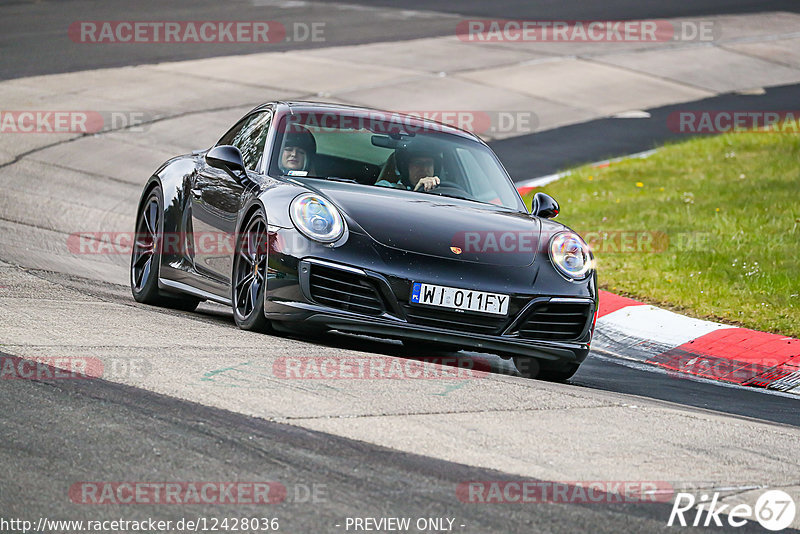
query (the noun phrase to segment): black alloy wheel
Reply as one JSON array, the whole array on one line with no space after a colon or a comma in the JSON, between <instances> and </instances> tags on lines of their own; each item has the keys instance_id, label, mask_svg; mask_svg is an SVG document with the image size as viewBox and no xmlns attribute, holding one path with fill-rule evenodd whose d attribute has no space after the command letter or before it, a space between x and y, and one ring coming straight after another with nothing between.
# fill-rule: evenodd
<instances>
[{"instance_id":1,"label":"black alloy wheel","mask_svg":"<svg viewBox=\"0 0 800 534\"><path fill-rule=\"evenodd\" d=\"M266 284L268 253L268 234L266 218L262 212L258 211L250 218L245 227L245 231L240 234L237 241L233 271L232 292L232 299L235 323L244 330L268 331L270 326L263 312Z\"/></svg>"}]
</instances>

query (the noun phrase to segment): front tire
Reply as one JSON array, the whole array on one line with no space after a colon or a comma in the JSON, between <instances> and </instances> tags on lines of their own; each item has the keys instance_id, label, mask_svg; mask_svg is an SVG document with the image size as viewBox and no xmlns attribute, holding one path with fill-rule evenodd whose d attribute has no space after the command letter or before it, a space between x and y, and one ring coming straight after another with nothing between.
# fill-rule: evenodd
<instances>
[{"instance_id":1,"label":"front tire","mask_svg":"<svg viewBox=\"0 0 800 534\"><path fill-rule=\"evenodd\" d=\"M554 382L565 382L574 376L578 370L580 365L578 364L570 363L555 369L551 369L544 367L541 369L538 377L539 379Z\"/></svg>"},{"instance_id":2,"label":"front tire","mask_svg":"<svg viewBox=\"0 0 800 534\"><path fill-rule=\"evenodd\" d=\"M191 297L166 296L160 293L158 283L163 238L162 203L162 191L160 185L151 189L137 216L136 229L131 257L130 280L132 295L137 302L187 311L194 311L202 300Z\"/></svg>"},{"instance_id":3,"label":"front tire","mask_svg":"<svg viewBox=\"0 0 800 534\"><path fill-rule=\"evenodd\" d=\"M534 379L538 377L540 372L540 365L538 359L524 356L513 356L513 361L517 370L521 376L525 378Z\"/></svg>"},{"instance_id":4,"label":"front tire","mask_svg":"<svg viewBox=\"0 0 800 534\"><path fill-rule=\"evenodd\" d=\"M513 360L519 374L526 378L537 379L554 382L565 382L573 376L577 371L580 364L572 363L563 363L541 362L538 359L524 356L514 356Z\"/></svg>"},{"instance_id":5,"label":"front tire","mask_svg":"<svg viewBox=\"0 0 800 534\"><path fill-rule=\"evenodd\" d=\"M264 303L266 288L266 281L268 254L268 238L266 217L260 209L246 223L244 232L240 233L237 239L234 259L231 295L234 319L240 329L265 332L271 330L270 325L264 314Z\"/></svg>"}]
</instances>

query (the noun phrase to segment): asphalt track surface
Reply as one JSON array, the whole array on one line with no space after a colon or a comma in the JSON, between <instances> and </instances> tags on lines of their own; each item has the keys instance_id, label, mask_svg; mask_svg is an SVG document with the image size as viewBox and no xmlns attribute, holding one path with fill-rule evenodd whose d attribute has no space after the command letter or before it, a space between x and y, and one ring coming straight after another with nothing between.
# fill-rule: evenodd
<instances>
[{"instance_id":1,"label":"asphalt track surface","mask_svg":"<svg viewBox=\"0 0 800 534\"><path fill-rule=\"evenodd\" d=\"M282 532L344 532L346 517L454 517L454 532L594 532L603 533L672 531L665 523L672 505L666 503L592 504L484 505L460 502L455 490L462 481L510 480L516 478L504 473L413 455L286 425L264 421L99 380L38 382L14 381L0 389L0 403L18 407L3 416L3 446L0 450L5 482L0 498L4 517L68 517L74 520L123 517L130 521L154 518L176 522L182 518L266 517L279 519ZM93 480L129 480L152 481L155 472L161 480L196 480L199 472L205 481L244 480L279 482L287 488L285 501L265 506L159 505L80 505L63 498L76 481L87 481L87 472ZM738 532L765 532L759 525L750 522Z\"/></svg>"},{"instance_id":2,"label":"asphalt track surface","mask_svg":"<svg viewBox=\"0 0 800 534\"><path fill-rule=\"evenodd\" d=\"M457 23L465 17L486 17L554 20L620 20L781 11L800 12L800 4L793 0L697 0L690 2L679 0L621 0L589 2L582 0L507 0L499 2L487 2L483 0L412 1L380 0L357 0L352 2L280 0L181 0L166 2L155 0L111 0L104 2L93 0L53 0L31 1L4 1L0 7L0 79L111 67L273 51L412 39L454 34ZM276 21L290 28L289 37L293 35L293 24L325 23L324 41L296 40L262 44L235 43L183 44L119 44L100 46L70 41L67 36L70 24L80 21L222 21L237 20Z\"/></svg>"},{"instance_id":3,"label":"asphalt track surface","mask_svg":"<svg viewBox=\"0 0 800 534\"><path fill-rule=\"evenodd\" d=\"M94 0L52 0L40 2L8 2L0 7L0 49L4 52L0 70L0 79L160 62L320 47L435 36L454 32L457 18L450 14L428 13L404 14L395 9L373 8L368 5L348 9L339 4L325 4L279 0L230 0L223 2L212 0L182 0L167 2L152 0L98 2ZM288 37L293 38L293 24L324 23L324 41L295 40L265 43L160 43L134 44L117 43L110 46L101 46L71 41L68 36L69 25L78 21L276 21L290 28ZM298 28L297 37L304 36Z\"/></svg>"},{"instance_id":4,"label":"asphalt track surface","mask_svg":"<svg viewBox=\"0 0 800 534\"><path fill-rule=\"evenodd\" d=\"M5 380L0 383L0 406L7 407L0 418L0 460L5 467L0 502L3 517L140 518L178 519L187 516L220 517L250 513L264 516L264 509L241 507L110 506L100 509L77 505L64 498L75 480L227 480L282 480L289 491L288 499L267 512L282 520L282 530L293 532L343 531L335 526L349 516L454 517L470 532L666 532L669 504L480 506L461 503L454 493L458 483L467 480L505 480L519 477L496 471L409 454L358 441L233 413L101 380L45 381ZM1 79L92 68L265 51L233 46L139 47L56 47L71 20L209 20L250 19L289 20L323 20L329 24L331 39L325 43L278 43L272 50L445 35L454 29L453 15L575 19L600 18L649 18L777 10L798 11L798 3L781 1L609 2L586 5L581 2L477 2L403 3L405 9L437 12L395 18L389 29L372 24L377 12L392 13L396 2L350 2L368 9L344 9L336 2L305 3L259 0L223 3L202 0L198 2L137 2L136 14L124 13L124 2L6 2L0 9ZM572 380L573 387L609 391L656 400L693 412L708 410L796 427L800 425L796 399L653 372L593 355ZM499 142L494 147L513 173L519 168L528 177L556 171L573 164L645 149L671 136L659 129L671 108L649 109L652 119L607 119ZM689 109L730 109L751 105L754 97L764 109L791 109L798 100L798 86L769 89L764 97L725 96L672 108ZM395 347L363 338L338 338L322 342L354 350L399 355ZM524 160L518 146L533 141L547 157ZM204 312L196 317L233 326L230 315ZM305 487L318 487L322 495L312 503L297 497ZM502 360L490 359L484 364L501 372L514 372ZM737 532L764 531L751 523ZM604 143L593 142L602 129Z\"/></svg>"},{"instance_id":5,"label":"asphalt track surface","mask_svg":"<svg viewBox=\"0 0 800 534\"><path fill-rule=\"evenodd\" d=\"M403 9L434 9L439 12L454 13L474 17L500 18L576 20L620 20L683 17L692 17L717 14L736 14L772 11L799 11L800 6L791 0L696 0L691 2L671 0L608 0L593 2L582 0L506 0L502 2L487 2L483 0L436 0L432 2L421 0L402 1ZM355 0L350 3L388 7L400 7L398 2L391 0ZM325 3L334 3L333 0L320 0Z\"/></svg>"}]
</instances>

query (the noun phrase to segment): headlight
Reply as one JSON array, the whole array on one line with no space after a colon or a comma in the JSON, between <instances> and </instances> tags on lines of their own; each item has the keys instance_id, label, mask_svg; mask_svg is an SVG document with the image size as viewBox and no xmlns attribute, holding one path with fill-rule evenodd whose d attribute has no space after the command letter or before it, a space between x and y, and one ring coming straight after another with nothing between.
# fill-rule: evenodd
<instances>
[{"instance_id":1,"label":"headlight","mask_svg":"<svg viewBox=\"0 0 800 534\"><path fill-rule=\"evenodd\" d=\"M593 267L593 261L588 245L576 234L572 232L562 232L557 234L551 239L549 250L551 260L553 264L563 275L572 280L580 280L585 278L591 271Z\"/></svg>"},{"instance_id":2,"label":"headlight","mask_svg":"<svg viewBox=\"0 0 800 534\"><path fill-rule=\"evenodd\" d=\"M301 233L313 240L325 243L331 243L337 240L342 236L344 229L344 223L341 215L335 206L329 201L317 195L306 193L298 196L290 204L290 216L294 224Z\"/></svg>"}]
</instances>

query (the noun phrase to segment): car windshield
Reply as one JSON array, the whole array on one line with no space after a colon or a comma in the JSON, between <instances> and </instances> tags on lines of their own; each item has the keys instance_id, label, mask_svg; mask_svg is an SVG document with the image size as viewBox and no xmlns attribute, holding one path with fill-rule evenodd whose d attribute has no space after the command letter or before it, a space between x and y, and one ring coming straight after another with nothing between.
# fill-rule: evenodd
<instances>
[{"instance_id":1,"label":"car windshield","mask_svg":"<svg viewBox=\"0 0 800 534\"><path fill-rule=\"evenodd\" d=\"M305 177L339 181L406 191L410 194L433 194L500 206L520 211L525 209L512 183L492 151L480 142L442 131L444 127L390 114L341 114L328 111L323 113L307 112L284 116L280 122L271 160L270 175L277 176Z\"/></svg>"}]
</instances>

